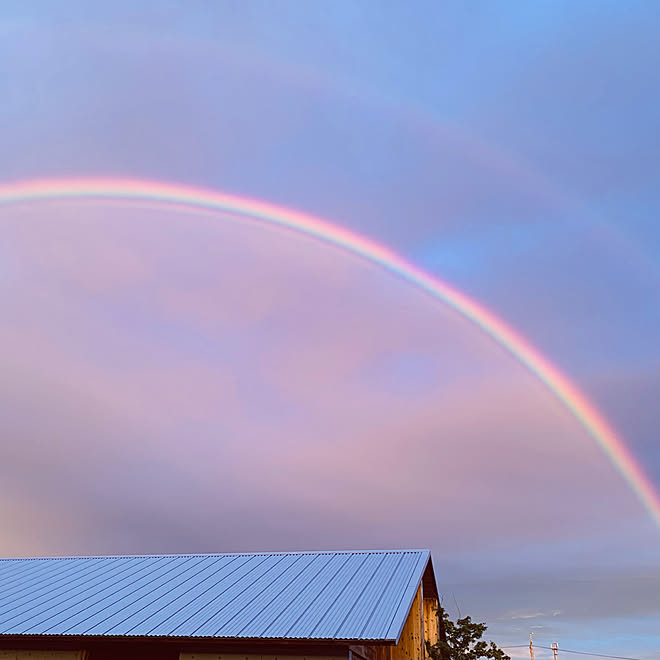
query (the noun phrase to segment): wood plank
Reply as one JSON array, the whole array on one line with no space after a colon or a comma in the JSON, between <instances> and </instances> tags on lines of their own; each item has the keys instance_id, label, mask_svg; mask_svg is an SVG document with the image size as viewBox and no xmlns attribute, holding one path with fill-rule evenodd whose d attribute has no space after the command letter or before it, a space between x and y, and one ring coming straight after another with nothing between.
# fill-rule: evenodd
<instances>
[{"instance_id":1,"label":"wood plank","mask_svg":"<svg viewBox=\"0 0 660 660\"><path fill-rule=\"evenodd\" d=\"M85 651L50 651L28 650L0 650L0 660L83 660L85 657Z\"/></svg>"},{"instance_id":2,"label":"wood plank","mask_svg":"<svg viewBox=\"0 0 660 660\"><path fill-rule=\"evenodd\" d=\"M391 654L392 646L384 645L378 645L373 647L375 651L376 655L376 660L390 660Z\"/></svg>"},{"instance_id":3,"label":"wood plank","mask_svg":"<svg viewBox=\"0 0 660 660\"><path fill-rule=\"evenodd\" d=\"M346 660L346 656L319 656L309 655L293 656L289 653L285 653L278 655L247 654L229 653L193 653L183 652L179 654L179 660L292 660L292 658L296 660Z\"/></svg>"},{"instance_id":4,"label":"wood plank","mask_svg":"<svg viewBox=\"0 0 660 660\"><path fill-rule=\"evenodd\" d=\"M348 650L353 654L353 658L357 657L366 660L379 660L376 649L377 648L373 646L361 645L351 645Z\"/></svg>"},{"instance_id":5,"label":"wood plank","mask_svg":"<svg viewBox=\"0 0 660 660\"><path fill-rule=\"evenodd\" d=\"M439 638L438 600L432 597L430 598L424 598L424 623L426 640L427 640L432 644L438 643Z\"/></svg>"}]
</instances>

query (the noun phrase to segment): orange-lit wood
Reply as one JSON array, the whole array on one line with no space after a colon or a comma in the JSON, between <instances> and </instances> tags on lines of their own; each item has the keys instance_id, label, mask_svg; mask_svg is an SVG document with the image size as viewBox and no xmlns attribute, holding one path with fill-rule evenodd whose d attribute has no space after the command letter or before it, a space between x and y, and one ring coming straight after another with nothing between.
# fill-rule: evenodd
<instances>
[{"instance_id":1,"label":"orange-lit wood","mask_svg":"<svg viewBox=\"0 0 660 660\"><path fill-rule=\"evenodd\" d=\"M384 646L376 646L374 647L376 654L376 660L390 660L392 657L391 653L393 647L389 646Z\"/></svg>"},{"instance_id":2,"label":"orange-lit wood","mask_svg":"<svg viewBox=\"0 0 660 660\"><path fill-rule=\"evenodd\" d=\"M437 643L439 639L438 601L436 598L423 598L425 639L431 644ZM424 657L429 657L427 652Z\"/></svg>"},{"instance_id":3,"label":"orange-lit wood","mask_svg":"<svg viewBox=\"0 0 660 660\"><path fill-rule=\"evenodd\" d=\"M394 660L419 660L425 657L424 640L424 625L423 602L422 587L420 585L412 605L401 635L398 644L392 648L390 657Z\"/></svg>"}]
</instances>

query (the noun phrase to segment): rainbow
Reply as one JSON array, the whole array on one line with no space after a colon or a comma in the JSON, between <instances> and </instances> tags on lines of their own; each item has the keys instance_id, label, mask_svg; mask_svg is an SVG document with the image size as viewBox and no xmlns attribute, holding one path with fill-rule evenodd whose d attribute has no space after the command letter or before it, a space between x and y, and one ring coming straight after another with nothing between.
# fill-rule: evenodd
<instances>
[{"instance_id":1,"label":"rainbow","mask_svg":"<svg viewBox=\"0 0 660 660\"><path fill-rule=\"evenodd\" d=\"M522 364L550 390L596 442L628 484L656 523L660 526L660 496L624 444L603 416L578 388L527 341L489 310L445 282L430 275L378 243L318 218L264 202L183 185L130 179L82 178L33 180L0 185L0 205L46 200L85 198L138 201L174 205L190 209L223 212L296 231L352 253L387 270L446 304L481 329Z\"/></svg>"}]
</instances>

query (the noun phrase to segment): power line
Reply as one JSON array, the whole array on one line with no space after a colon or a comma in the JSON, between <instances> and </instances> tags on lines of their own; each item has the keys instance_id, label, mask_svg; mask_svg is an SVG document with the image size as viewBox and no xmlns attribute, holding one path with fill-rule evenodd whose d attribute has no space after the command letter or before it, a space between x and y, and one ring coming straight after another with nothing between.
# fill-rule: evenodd
<instances>
[{"instance_id":1,"label":"power line","mask_svg":"<svg viewBox=\"0 0 660 660\"><path fill-rule=\"evenodd\" d=\"M633 658L622 656L617 656L594 653L579 651L572 650L561 648L558 650L561 652L578 654L591 656L607 658L612 658L618 660L642 660L638 658ZM539 645L536 647L545 649L552 650L552 647L541 646ZM507 648L513 648L512 646Z\"/></svg>"},{"instance_id":2,"label":"power line","mask_svg":"<svg viewBox=\"0 0 660 660\"><path fill-rule=\"evenodd\" d=\"M642 660L638 658L632 658L624 656L617 656L594 653L579 651L571 650L563 648L560 648L559 651L562 652L586 655L598 657L611 658L618 660ZM521 645L501 646L499 647L502 649L527 648L530 645L526 644ZM535 648L540 648L550 650L552 650L552 647L550 647L539 645L535 645Z\"/></svg>"}]
</instances>

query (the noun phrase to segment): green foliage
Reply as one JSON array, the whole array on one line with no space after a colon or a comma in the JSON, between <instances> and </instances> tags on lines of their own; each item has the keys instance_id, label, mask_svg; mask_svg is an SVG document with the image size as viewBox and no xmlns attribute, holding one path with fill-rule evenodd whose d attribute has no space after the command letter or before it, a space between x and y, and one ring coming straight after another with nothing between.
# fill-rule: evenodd
<instances>
[{"instance_id":1,"label":"green foliage","mask_svg":"<svg viewBox=\"0 0 660 660\"><path fill-rule=\"evenodd\" d=\"M426 645L429 654L433 660L477 660L481 658L487 658L493 660L510 660L509 656L504 653L494 642L486 642L480 639L488 627L483 623L473 623L470 616L457 619L455 623L449 619L448 613L440 606L438 612L441 628L440 640L432 646L427 640ZM444 635L441 633L444 627Z\"/></svg>"}]
</instances>

